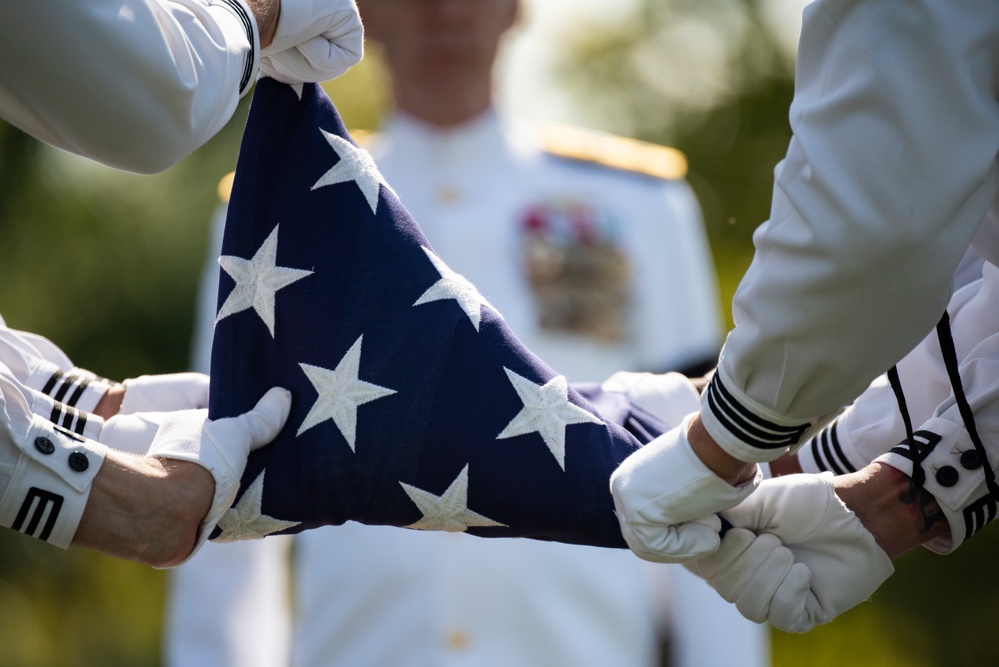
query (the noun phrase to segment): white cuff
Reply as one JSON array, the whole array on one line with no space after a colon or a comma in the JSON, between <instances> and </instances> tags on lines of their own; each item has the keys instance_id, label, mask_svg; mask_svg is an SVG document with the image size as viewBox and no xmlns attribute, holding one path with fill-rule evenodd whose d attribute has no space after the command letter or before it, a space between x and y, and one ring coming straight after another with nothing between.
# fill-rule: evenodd
<instances>
[{"instance_id":1,"label":"white cuff","mask_svg":"<svg viewBox=\"0 0 999 667\"><path fill-rule=\"evenodd\" d=\"M914 435L923 459L921 465L925 475L924 489L935 497L951 528L951 537L937 538L924 545L930 550L944 555L955 550L967 539L995 518L997 506L985 483L981 460L963 426L937 416L927 421ZM912 449L903 442L875 460L891 466L911 477L913 469Z\"/></svg>"},{"instance_id":2,"label":"white cuff","mask_svg":"<svg viewBox=\"0 0 999 667\"><path fill-rule=\"evenodd\" d=\"M33 416L24 442L13 443L22 451L12 475L0 500L0 524L62 548L67 548L72 541L88 500L93 480L103 463L108 448L98 443L56 426L41 417Z\"/></svg>"}]
</instances>

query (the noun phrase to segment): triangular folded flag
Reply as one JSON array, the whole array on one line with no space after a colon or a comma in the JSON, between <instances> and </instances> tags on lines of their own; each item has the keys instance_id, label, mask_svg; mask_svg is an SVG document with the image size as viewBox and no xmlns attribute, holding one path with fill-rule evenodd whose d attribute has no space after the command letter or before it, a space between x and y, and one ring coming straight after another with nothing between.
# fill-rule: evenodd
<instances>
[{"instance_id":1,"label":"triangular folded flag","mask_svg":"<svg viewBox=\"0 0 999 667\"><path fill-rule=\"evenodd\" d=\"M521 345L485 296L437 255L367 154L351 140L332 103L318 85L288 86L266 78L257 83L238 159L222 247L219 301L211 368L210 417L219 418L246 412L272 386L288 387L294 396L290 419L275 442L251 454L235 504L224 516L214 537L220 540L246 539L353 521L431 530L462 531L485 537L519 536L601 546L624 547L609 490L609 475L627 455L666 428L618 394L592 386L575 388Z\"/></svg>"}]
</instances>

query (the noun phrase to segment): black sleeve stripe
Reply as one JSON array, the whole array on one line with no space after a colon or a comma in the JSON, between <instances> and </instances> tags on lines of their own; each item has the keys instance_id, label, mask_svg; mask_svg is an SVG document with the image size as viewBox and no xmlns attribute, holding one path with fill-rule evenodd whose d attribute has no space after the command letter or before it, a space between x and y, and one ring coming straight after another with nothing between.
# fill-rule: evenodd
<instances>
[{"instance_id":1,"label":"black sleeve stripe","mask_svg":"<svg viewBox=\"0 0 999 667\"><path fill-rule=\"evenodd\" d=\"M90 384L91 380L90 378L82 378L73 393L66 402L69 406L75 406L83 394L86 388Z\"/></svg>"},{"instance_id":2,"label":"black sleeve stripe","mask_svg":"<svg viewBox=\"0 0 999 667\"><path fill-rule=\"evenodd\" d=\"M818 435L817 439L833 472L837 475L844 475L846 471L837 459L837 452L841 457L841 452L837 444L835 451L831 448L830 437L830 429L825 429Z\"/></svg>"},{"instance_id":3,"label":"black sleeve stripe","mask_svg":"<svg viewBox=\"0 0 999 667\"><path fill-rule=\"evenodd\" d=\"M244 8L235 0L219 0L220 3L230 8L242 24L247 36L250 46L250 51L244 61L244 68L239 88L240 95L244 92L251 82L253 64L255 60L255 43L253 27L253 21Z\"/></svg>"},{"instance_id":4,"label":"black sleeve stripe","mask_svg":"<svg viewBox=\"0 0 999 667\"><path fill-rule=\"evenodd\" d=\"M715 415L725 428L751 446L763 449L778 449L796 444L810 423L794 426L782 426L761 418L741 406L725 388L718 374L715 374L708 386L707 395L708 402Z\"/></svg>"},{"instance_id":5,"label":"black sleeve stripe","mask_svg":"<svg viewBox=\"0 0 999 667\"><path fill-rule=\"evenodd\" d=\"M61 379L63 375L62 371L55 371L46 383L41 392L49 396L56 385Z\"/></svg>"}]
</instances>

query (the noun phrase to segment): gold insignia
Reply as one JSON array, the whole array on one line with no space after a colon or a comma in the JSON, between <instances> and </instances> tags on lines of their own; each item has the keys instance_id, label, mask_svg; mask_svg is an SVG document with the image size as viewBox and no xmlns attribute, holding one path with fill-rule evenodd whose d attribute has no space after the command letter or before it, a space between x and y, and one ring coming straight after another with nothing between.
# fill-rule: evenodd
<instances>
[{"instance_id":1,"label":"gold insignia","mask_svg":"<svg viewBox=\"0 0 999 667\"><path fill-rule=\"evenodd\" d=\"M640 173L668 180L685 178L688 165L685 155L676 149L598 131L562 125L549 125L541 129L541 142L543 150L559 157L595 163L613 168Z\"/></svg>"}]
</instances>

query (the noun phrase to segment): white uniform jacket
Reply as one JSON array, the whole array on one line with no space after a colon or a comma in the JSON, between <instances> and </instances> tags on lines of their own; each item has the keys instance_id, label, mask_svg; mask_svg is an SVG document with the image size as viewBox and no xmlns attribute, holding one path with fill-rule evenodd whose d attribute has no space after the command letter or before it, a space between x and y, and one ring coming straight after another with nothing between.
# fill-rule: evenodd
<instances>
[{"instance_id":1,"label":"white uniform jacket","mask_svg":"<svg viewBox=\"0 0 999 667\"><path fill-rule=\"evenodd\" d=\"M702 418L710 434L731 454L746 461L771 460L808 437L922 340L940 318L951 295L951 276L997 196L999 139L999 7L990 0L951 2L938 0L818 0L805 9L797 62L796 91L790 114L793 136L785 159L777 166L770 219L755 232L756 255L734 298L735 327L724 345L717 374L703 398ZM994 236L978 253L995 264L999 243Z\"/></svg>"},{"instance_id":2,"label":"white uniform jacket","mask_svg":"<svg viewBox=\"0 0 999 667\"><path fill-rule=\"evenodd\" d=\"M572 380L602 380L618 369L664 368L697 360L714 352L719 332L717 295L697 204L687 184L562 158L543 152L531 135L517 133L491 112L459 130L441 134L406 117L394 117L369 145L380 169L448 265L472 280L529 348ZM766 629L749 622L686 570L642 563L629 552L523 540L483 539L461 534L431 533L350 524L304 532L294 537L290 663L297 666L439 667L445 665L649 667L655 660L663 604L671 616L674 666L763 665L770 661ZM173 572L168 661L174 666L277 664L272 639L287 641L280 582L286 574L272 570L280 540L270 538L252 543L209 545L194 559ZM604 241L622 251L631 277L627 326L599 341L568 330L573 320L541 325L537 299L553 295L531 284L529 264L533 250L586 254ZM224 613L238 596L260 600L263 587L278 591L256 620ZM201 343L210 337L215 290L202 316ZM613 250L593 261L608 261L607 280L620 277ZM236 655L273 656L255 663L236 663ZM553 298L573 299L556 283ZM241 552L223 558L222 551L232 546ZM234 570L250 579L233 582ZM525 247L525 234L537 245Z\"/></svg>"}]
</instances>

